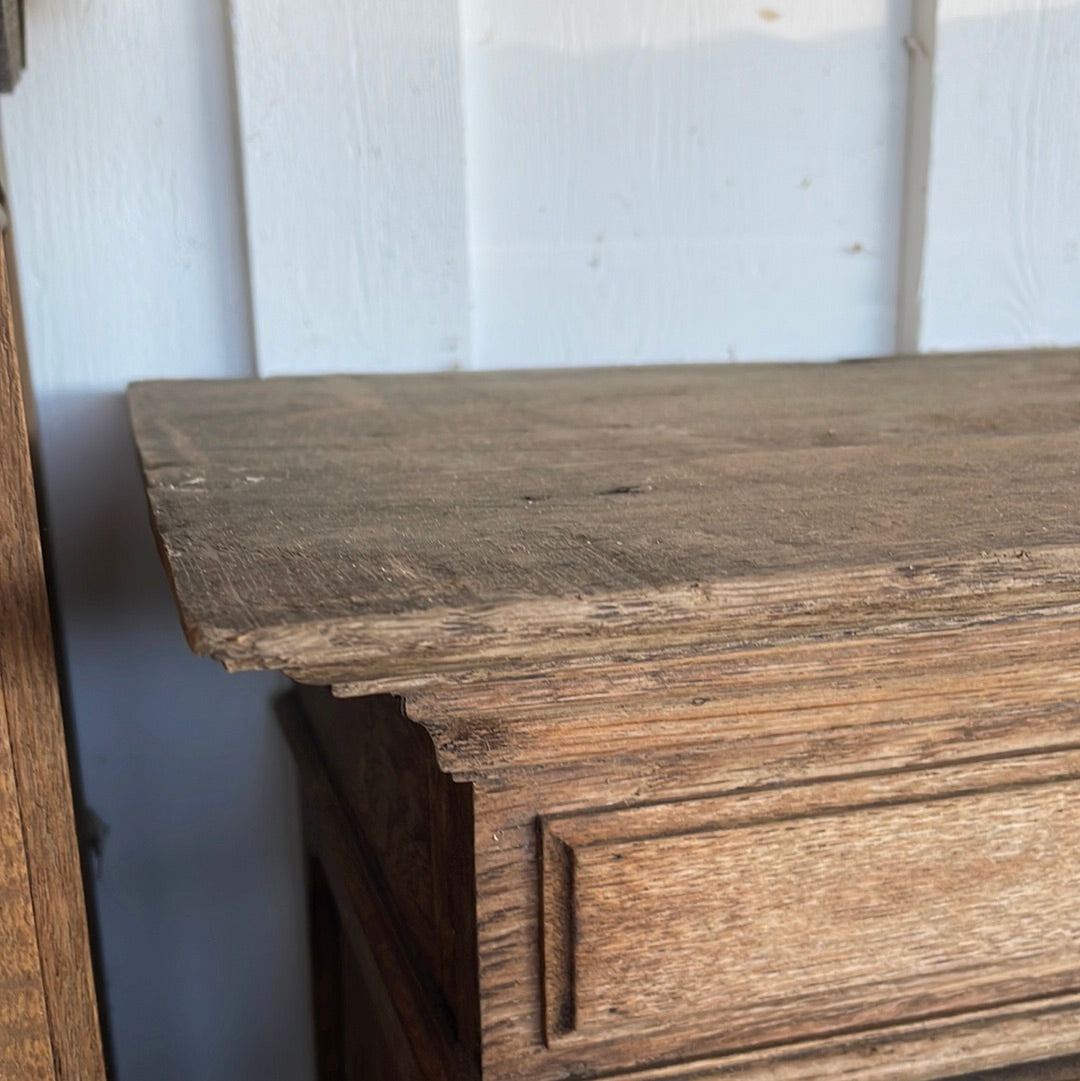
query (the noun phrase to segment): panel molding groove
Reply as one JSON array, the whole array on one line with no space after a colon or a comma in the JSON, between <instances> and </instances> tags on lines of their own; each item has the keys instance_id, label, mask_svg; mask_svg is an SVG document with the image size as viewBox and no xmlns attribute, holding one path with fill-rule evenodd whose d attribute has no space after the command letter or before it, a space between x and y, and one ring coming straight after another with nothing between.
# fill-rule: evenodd
<instances>
[{"instance_id":1,"label":"panel molding groove","mask_svg":"<svg viewBox=\"0 0 1080 1081\"><path fill-rule=\"evenodd\" d=\"M538 861L545 1038L549 1047L654 1033L659 1048L673 1029L717 1033L717 1054L959 1014L974 1007L1034 1004L1080 991L1075 945L1080 944L1080 919L1067 917L1080 877L1080 751L934 769L831 781L664 803L539 817ZM1052 942L1042 932L1047 924L1058 928Z\"/></svg>"}]
</instances>

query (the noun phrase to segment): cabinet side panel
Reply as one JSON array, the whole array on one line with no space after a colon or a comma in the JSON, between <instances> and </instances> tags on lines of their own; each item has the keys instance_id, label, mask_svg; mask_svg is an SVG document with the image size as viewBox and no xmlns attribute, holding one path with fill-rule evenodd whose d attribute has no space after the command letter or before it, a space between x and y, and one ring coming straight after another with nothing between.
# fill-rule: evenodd
<instances>
[{"instance_id":1,"label":"cabinet side panel","mask_svg":"<svg viewBox=\"0 0 1080 1081\"><path fill-rule=\"evenodd\" d=\"M475 925L472 786L458 783L439 771L431 742L425 731L406 719L392 696L341 700L320 689L299 688L299 695L324 767L370 857L374 877L392 919L429 979L458 1042L478 1055L479 1031Z\"/></svg>"}]
</instances>

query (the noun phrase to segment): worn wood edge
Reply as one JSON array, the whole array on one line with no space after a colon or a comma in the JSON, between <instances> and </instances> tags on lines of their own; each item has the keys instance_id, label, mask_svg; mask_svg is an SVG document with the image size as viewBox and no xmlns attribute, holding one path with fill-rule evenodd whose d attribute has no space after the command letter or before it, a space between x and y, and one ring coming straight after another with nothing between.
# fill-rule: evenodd
<instances>
[{"instance_id":1,"label":"worn wood edge","mask_svg":"<svg viewBox=\"0 0 1080 1081\"><path fill-rule=\"evenodd\" d=\"M153 532L191 650L219 661L229 671L267 669L280 671L298 682L332 686L342 696L382 693L402 694L491 677L493 668L519 668L523 655L538 663L561 664L568 660L601 656L634 644L658 657L703 642L737 647L750 641L793 639L837 632L840 622L848 635L899 621L936 619L954 625L994 604L1010 611L1060 603L1064 592L1080 603L1080 547L1071 544L960 552L922 561L725 576L629 591L542 597L514 596L480 605L447 606L284 621L249 627L216 625L194 611L176 577L173 542L157 511L163 464L151 459L139 436L144 427L141 398L169 384L166 380L129 385L128 408L142 470Z\"/></svg>"},{"instance_id":2,"label":"worn wood edge","mask_svg":"<svg viewBox=\"0 0 1080 1081\"><path fill-rule=\"evenodd\" d=\"M624 647L661 656L707 643L712 648L804 640L825 635L876 632L891 626L956 626L976 618L1000 618L1045 605L1080 604L1080 550L1073 546L1049 546L984 552L962 557L821 572L802 572L717 580L639 592L553 598L522 598L478 609L434 608L422 611L284 624L243 632L193 622L174 583L174 590L190 648L220 662L227 670L274 669L300 682L335 686L342 695L409 692L490 678L492 668L518 669L524 655L533 663L561 664L568 660L601 657ZM169 566L168 542L159 540L165 564Z\"/></svg>"},{"instance_id":3,"label":"worn wood edge","mask_svg":"<svg viewBox=\"0 0 1080 1081\"><path fill-rule=\"evenodd\" d=\"M630 365L610 362L587 367L590 373L618 372L662 373L669 376L704 370L736 374L739 370L756 369L782 375L785 371L808 368L861 367L902 364L936 368L943 363L993 361L1035 356L1051 359L1080 359L1080 345L1052 345L1028 347L1005 345L974 349L946 349L929 354L915 351L838 358L833 360L742 361L733 365L723 360L700 358L670 362L664 361ZM454 382L473 379L476 375L468 371L446 369L438 371L360 372L316 374L275 374L260 376L259 382L294 383L315 378L331 378L342 376L352 380L383 382L390 380L413 380ZM159 390L182 384L218 384L229 381L218 377L170 378L134 379L127 384L126 393L134 408L141 407L140 399ZM539 380L582 371L581 366L559 365L527 368L486 369L484 375L510 379L531 378Z\"/></svg>"},{"instance_id":4,"label":"worn wood edge","mask_svg":"<svg viewBox=\"0 0 1080 1081\"><path fill-rule=\"evenodd\" d=\"M941 631L917 626L862 639L853 636L694 655L659 663L653 658L606 658L588 666L562 665L556 670L491 671L482 684L448 686L398 699L402 715L427 729L440 769L462 782L555 764L567 768L594 760L602 744L605 757L615 752L629 760L646 750L654 758L736 746L745 738L766 739L804 724L808 740L861 726L909 724L932 730L974 724L992 708L1013 726L1017 738L1009 741L1013 753L1055 749L1070 738L1057 727L1038 726L1024 739L1023 715L1050 717L1076 698L1072 661L1080 655L1080 611L1066 607ZM941 657L940 685L931 695L920 691L918 669L934 651ZM979 649L954 662L952 651L971 641L978 634ZM1040 637L1051 643L1045 664L1036 662ZM752 694L746 680L756 672L766 683ZM1021 675L1032 663L1042 670L1032 683ZM896 675L881 676L882 657ZM601 742L583 736L591 730L603 736ZM776 686L768 672L782 673ZM1022 708L1025 693L1031 704Z\"/></svg>"},{"instance_id":5,"label":"worn wood edge","mask_svg":"<svg viewBox=\"0 0 1080 1081\"><path fill-rule=\"evenodd\" d=\"M967 557L824 572L740 578L627 595L520 599L478 610L438 609L354 619L293 623L244 632L199 624L191 619L171 573L168 547L155 526L154 532L191 649L234 671L263 669L279 671L297 682L330 687L339 698L388 693L408 701L406 715L431 733L440 767L458 779L472 779L478 765L460 760L444 735L453 722L468 722L470 687L503 685L512 701L514 684L550 671L601 666L620 656L632 656L636 663L675 660L695 653L784 648L811 642L953 630L967 626L1080 611L1080 550L1070 545L979 552ZM611 664L608 678L619 681L619 665Z\"/></svg>"},{"instance_id":6,"label":"worn wood edge","mask_svg":"<svg viewBox=\"0 0 1080 1081\"><path fill-rule=\"evenodd\" d=\"M897 1026L774 1046L742 1053L657 1065L636 1070L588 1075L604 1081L812 1081L933 1081L945 1077L961 1081L973 1072L1015 1066L1016 1048L1022 1047L1029 1064L1075 1054L1080 1047L1076 1018L1080 1007L1080 994L1067 994ZM1073 1074L1064 1074L1066 1079L1080 1078L1080 1058ZM1035 1081L1038 1075L1032 1073L1025 1081Z\"/></svg>"},{"instance_id":7,"label":"worn wood edge","mask_svg":"<svg viewBox=\"0 0 1080 1081\"><path fill-rule=\"evenodd\" d=\"M414 1040L414 1052L427 1081L443 1081L443 1077L479 1078L479 1066L456 1039L449 1018L431 1008L442 998L422 973L389 914L363 854L365 849L348 809L334 787L299 706L290 695L284 695L275 706L303 783L305 801L310 801L314 812L304 817L310 845L336 895L348 901L338 907L347 938L362 957L371 956L386 985L392 1005Z\"/></svg>"},{"instance_id":8,"label":"worn wood edge","mask_svg":"<svg viewBox=\"0 0 1080 1081\"><path fill-rule=\"evenodd\" d=\"M0 531L0 558L7 580L0 592L0 678L6 703L16 785L22 818L30 886L57 1077L91 1081L104 1081L105 1072L64 735L37 518L6 265L0 255L0 417L5 438L0 439L0 472L9 486L7 494L15 515L27 516L10 540Z\"/></svg>"}]
</instances>

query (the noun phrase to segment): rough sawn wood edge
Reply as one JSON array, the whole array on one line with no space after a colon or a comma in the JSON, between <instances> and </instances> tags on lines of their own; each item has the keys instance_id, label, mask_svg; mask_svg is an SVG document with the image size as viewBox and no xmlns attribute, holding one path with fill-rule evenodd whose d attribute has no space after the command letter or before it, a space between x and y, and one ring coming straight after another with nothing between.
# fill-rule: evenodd
<instances>
[{"instance_id":1,"label":"rough sawn wood edge","mask_svg":"<svg viewBox=\"0 0 1080 1081\"><path fill-rule=\"evenodd\" d=\"M803 644L955 631L965 627L1080 613L1080 553L1072 545L977 553L966 558L730 580L638 595L518 600L469 620L467 612L436 610L366 619L296 623L244 633L192 623L171 577L168 543L153 528L191 649L233 671L273 669L300 683L327 686L340 698L389 693L407 702L406 715L430 733L442 770L468 780L499 764L496 752L489 763L461 757L448 733L474 716L476 693L497 687L506 705L507 725L512 725L516 688L544 683L548 673L586 672L631 695L639 666L679 662L700 655L735 655L747 649L784 651Z\"/></svg>"}]
</instances>

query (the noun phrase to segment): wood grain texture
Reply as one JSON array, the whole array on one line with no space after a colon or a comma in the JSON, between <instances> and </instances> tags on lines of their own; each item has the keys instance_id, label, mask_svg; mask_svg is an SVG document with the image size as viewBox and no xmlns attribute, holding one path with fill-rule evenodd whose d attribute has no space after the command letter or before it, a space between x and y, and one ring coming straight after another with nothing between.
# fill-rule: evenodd
<instances>
[{"instance_id":1,"label":"wood grain texture","mask_svg":"<svg viewBox=\"0 0 1080 1081\"><path fill-rule=\"evenodd\" d=\"M1 987L12 977L29 998L0 1014L0 1067L9 1078L48 1076L69 1081L105 1081L102 1054L59 697L6 270L0 254L0 489L5 494L0 506L0 711L4 748L0 772L4 777L4 876L12 890L2 898L5 951ZM34 1036L26 1027L29 1005L42 990L47 1028ZM27 896L19 883L28 884L32 909L31 942L25 941ZM44 1046L50 1069L43 1068L40 1057ZM36 962L40 972L32 979L29 971ZM24 858L23 870L9 864Z\"/></svg>"},{"instance_id":2,"label":"wood grain texture","mask_svg":"<svg viewBox=\"0 0 1080 1081\"><path fill-rule=\"evenodd\" d=\"M1080 1059L1070 1058L1031 1063L1023 1066L1007 1068L999 1071L982 1071L976 1074L967 1075L962 1081L1080 1081Z\"/></svg>"},{"instance_id":3,"label":"wood grain texture","mask_svg":"<svg viewBox=\"0 0 1080 1081\"><path fill-rule=\"evenodd\" d=\"M1016 1011L1000 1010L932 1024L900 1027L890 1033L889 1043L883 1043L877 1033L798 1044L756 1063L754 1053L605 1076L606 1081L722 1081L735 1077L759 1081L939 1081L946 1069L952 1081L1076 1081L1080 1076L1080 1058L1072 1057L970 1072L970 1068L981 1056L967 1041L991 1020L1004 1044L1038 1055L1060 1037L1071 1023L1067 1011L1076 1007L1075 999L1042 1012L1011 1016Z\"/></svg>"},{"instance_id":4,"label":"wood grain texture","mask_svg":"<svg viewBox=\"0 0 1080 1081\"><path fill-rule=\"evenodd\" d=\"M891 623L873 605L860 612L840 607L813 635L783 634L783 613L769 627L761 620L761 639L724 650L700 643L678 647L643 626L640 642L605 659L576 663L539 658L508 675L497 668L458 684L411 692L408 697L408 714L432 734L443 767L462 779L580 763L632 762L642 755L684 755L687 769L693 756L720 745L738 751L729 768L748 762L755 746L813 761L827 754L838 764L868 754L882 762L895 753L901 762L922 750L965 756L976 744L986 753L1070 744L1075 738L1080 625L1074 605L1055 607L1049 592L1024 615L1015 615L990 588L962 599L943 584L940 607L924 611L913 596L907 619ZM822 590L822 619L835 595ZM816 594L802 599L810 611ZM949 619L950 596L958 605Z\"/></svg>"},{"instance_id":5,"label":"wood grain texture","mask_svg":"<svg viewBox=\"0 0 1080 1081\"><path fill-rule=\"evenodd\" d=\"M714 367L135 386L131 402L154 521L192 645L233 667L274 667L335 691L302 691L312 722L292 739L302 766L313 843L348 935L367 946L424 1077L472 1067L499 1081L587 1078L920 1081L1080 1053L1080 927L1075 920L1080 698L1080 555L1075 493L1080 467L1080 355L1058 353L820 366ZM462 951L446 928L468 926L475 915L475 946Z\"/></svg>"},{"instance_id":6,"label":"wood grain texture","mask_svg":"<svg viewBox=\"0 0 1080 1081\"><path fill-rule=\"evenodd\" d=\"M603 371L136 384L130 395L153 513L192 645L234 667L279 667L329 683L397 676L398 688L512 653L516 665L542 636L548 652L607 654L660 620L671 634L706 634L715 645L740 640L725 624L740 585L794 606L820 573L862 571L880 576L860 603L886 609L899 584L922 571L972 575L970 594L980 593L980 567L988 555L1075 544L1074 484L1080 472L1080 355L1064 353L814 366L728 366ZM1073 587L1066 570L1054 569L1063 596Z\"/></svg>"},{"instance_id":7,"label":"wood grain texture","mask_svg":"<svg viewBox=\"0 0 1080 1081\"><path fill-rule=\"evenodd\" d=\"M1080 757L1063 755L935 776L842 782L776 792L596 813L544 822L553 843L565 845L572 865L572 888L552 906L554 918L572 912L574 971L562 992L573 1021L548 1034L576 1041L663 1030L677 1049L695 1025L720 1043L787 1041L830 1029L876 1026L913 1016L955 1012L1017 996L1036 997L1080 987L1080 836ZM545 901L550 871L544 866Z\"/></svg>"},{"instance_id":8,"label":"wood grain texture","mask_svg":"<svg viewBox=\"0 0 1080 1081\"><path fill-rule=\"evenodd\" d=\"M476 948L472 886L474 878L471 786L456 783L439 770L430 739L421 727L405 722L399 702L387 695L363 699L359 718L355 701L336 700L323 690L307 687L297 689L308 726L330 781L349 808L359 843L374 866L385 905L395 916L416 963L435 985L458 1041L473 1048L478 1044L479 1017L475 970Z\"/></svg>"},{"instance_id":9,"label":"wood grain texture","mask_svg":"<svg viewBox=\"0 0 1080 1081\"><path fill-rule=\"evenodd\" d=\"M1080 1050L1074 969L1080 956L1075 922L1078 749L983 755L981 737L963 741L967 757L929 730L906 748L906 764L872 726L858 732L864 756L850 761L829 751L798 756L795 732L765 751L736 743L677 754L608 755L485 779L461 788L474 803L475 889L483 1077L535 1081L566 1077L812 1079L924 1081ZM428 786L417 782L416 755L407 719L384 698L332 700L326 693L302 688L309 734L298 741L305 792L332 792L351 812L354 836L379 824L380 807L395 806L407 823ZM427 893L422 853L377 864L385 874L373 923L368 901L356 909L355 855L340 861L355 839L334 856L337 905L364 914L367 927L412 927L411 937L456 925L452 907L417 909L413 899ZM431 1025L417 1004L392 1015L388 1038L414 1046L430 1039ZM371 975L380 994L401 994L416 963L384 953ZM1076 1061L1045 1067L1046 1078L1074 1078ZM322 795L309 810L321 833L330 822ZM385 758L377 748L389 740L403 750ZM1044 1075L1034 1066L1015 1073L1026 1081ZM346 1020L361 1027L371 1022L357 1012ZM318 762L303 750L319 742ZM1000 725L1024 730L1023 717ZM447 887L463 879L444 871Z\"/></svg>"},{"instance_id":10,"label":"wood grain texture","mask_svg":"<svg viewBox=\"0 0 1080 1081\"><path fill-rule=\"evenodd\" d=\"M926 770L936 753L932 737L920 739L907 768L872 769L879 733L861 731L865 757L857 764L825 751L800 756L794 732L763 755L734 743L709 755L633 755L476 783L477 901L485 1076L528 1079L627 1074L655 1063L651 1077L927 1079L1080 1052L1076 982L1075 871L1058 868L1052 849L1072 866L1076 751L983 757L969 740L968 759ZM562 847L562 860L551 873L549 861L552 839ZM718 789L701 791L707 777Z\"/></svg>"},{"instance_id":11,"label":"wood grain texture","mask_svg":"<svg viewBox=\"0 0 1080 1081\"><path fill-rule=\"evenodd\" d=\"M314 724L288 698L279 704L280 715L301 776L307 840L334 898L343 934L344 969L333 978L354 977L354 993L373 1005L375 1016L343 1012L340 1026L343 1048L323 1053L323 1061L335 1062L349 1081L368 1077L353 1061L365 1037L350 1031L354 1026L375 1027L388 1047L378 1053L385 1076L437 1081L462 1081L479 1076L479 996L477 991L471 831L468 816L450 831L439 804L469 799L468 790L433 770L431 779L441 790L418 789L403 797L404 777L415 778L434 766L430 745L415 755L417 730L398 715L390 728L399 740L393 762L353 769L369 749L377 761L388 727L379 717L387 704L377 699L361 704L363 718L375 723L357 739L358 751L341 762L326 759L327 737L342 725L343 708L308 692ZM395 811L406 821L386 836L377 833ZM437 852L446 847L462 854L451 868ZM325 958L316 972L316 987L323 982Z\"/></svg>"},{"instance_id":12,"label":"wood grain texture","mask_svg":"<svg viewBox=\"0 0 1080 1081\"><path fill-rule=\"evenodd\" d=\"M21 816L11 754L6 703L0 686L0 958L0 1077L7 1081L54 1081L52 1046L46 1009L40 959L23 837Z\"/></svg>"}]
</instances>

